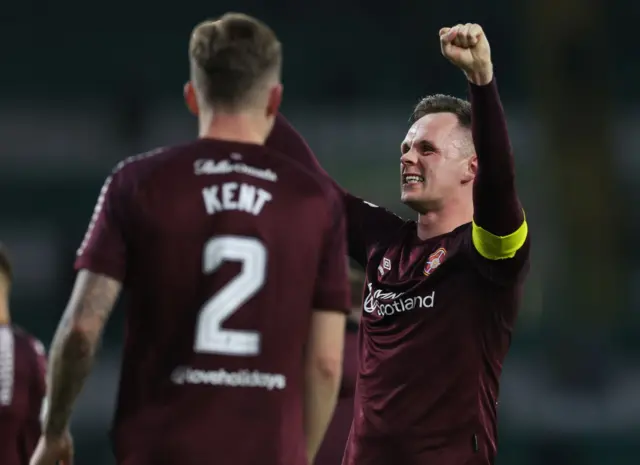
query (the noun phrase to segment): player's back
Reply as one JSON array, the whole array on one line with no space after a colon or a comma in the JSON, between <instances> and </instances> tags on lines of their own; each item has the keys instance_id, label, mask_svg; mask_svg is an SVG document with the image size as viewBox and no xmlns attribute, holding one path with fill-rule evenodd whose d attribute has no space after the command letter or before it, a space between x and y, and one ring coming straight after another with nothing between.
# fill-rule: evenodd
<instances>
[{"instance_id":1,"label":"player's back","mask_svg":"<svg viewBox=\"0 0 640 465\"><path fill-rule=\"evenodd\" d=\"M303 168L261 146L208 139L134 158L124 163L112 180L126 186L122 209L116 213L125 218L128 262L124 286L128 297L126 318L127 324L121 384L114 428L114 446L120 463L196 465L214 463L250 464L255 463L299 464L306 463L302 422L303 356L314 298L315 278L320 264L325 234L332 224L331 192Z\"/></svg>"},{"instance_id":2,"label":"player's back","mask_svg":"<svg viewBox=\"0 0 640 465\"><path fill-rule=\"evenodd\" d=\"M27 465L40 435L39 417L43 398L45 394L45 361L44 350L40 342L19 329L8 325L0 325L0 464L5 465Z\"/></svg>"}]
</instances>

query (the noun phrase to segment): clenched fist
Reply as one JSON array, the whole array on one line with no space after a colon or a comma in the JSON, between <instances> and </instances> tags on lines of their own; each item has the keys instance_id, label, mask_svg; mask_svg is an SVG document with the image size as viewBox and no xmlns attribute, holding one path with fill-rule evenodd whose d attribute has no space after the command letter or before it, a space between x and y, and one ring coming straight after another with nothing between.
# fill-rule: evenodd
<instances>
[{"instance_id":1,"label":"clenched fist","mask_svg":"<svg viewBox=\"0 0 640 465\"><path fill-rule=\"evenodd\" d=\"M59 437L52 438L42 435L33 454L29 463L31 465L73 465L73 441L68 431Z\"/></svg>"},{"instance_id":2,"label":"clenched fist","mask_svg":"<svg viewBox=\"0 0 640 465\"><path fill-rule=\"evenodd\" d=\"M466 75L468 80L477 85L487 85L493 78L493 68L491 57L490 45L481 26L477 24L459 24L449 28L443 28L439 31L441 50L443 55L452 63L462 70Z\"/></svg>"}]
</instances>

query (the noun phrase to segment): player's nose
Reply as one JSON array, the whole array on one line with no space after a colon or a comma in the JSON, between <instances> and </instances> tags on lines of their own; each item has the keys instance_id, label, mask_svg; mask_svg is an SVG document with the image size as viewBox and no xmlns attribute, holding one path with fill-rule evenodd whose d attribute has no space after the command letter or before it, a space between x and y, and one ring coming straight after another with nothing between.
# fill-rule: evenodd
<instances>
[{"instance_id":1,"label":"player's nose","mask_svg":"<svg viewBox=\"0 0 640 465\"><path fill-rule=\"evenodd\" d=\"M401 156L400 160L402 165L405 166L415 165L417 162L417 157L414 151L410 150L401 155Z\"/></svg>"}]
</instances>

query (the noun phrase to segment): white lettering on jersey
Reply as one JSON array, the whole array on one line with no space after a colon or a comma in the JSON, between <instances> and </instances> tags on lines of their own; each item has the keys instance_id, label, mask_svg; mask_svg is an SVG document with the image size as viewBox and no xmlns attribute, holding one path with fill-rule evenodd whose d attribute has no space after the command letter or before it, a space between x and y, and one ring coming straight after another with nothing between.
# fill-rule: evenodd
<instances>
[{"instance_id":1,"label":"white lettering on jersey","mask_svg":"<svg viewBox=\"0 0 640 465\"><path fill-rule=\"evenodd\" d=\"M287 384L286 377L282 374L246 370L228 371L223 369L209 370L203 370L180 366L176 368L171 375L171 379L174 384L181 385L189 384L232 387L248 387L263 388L270 391L275 389L280 390L284 389Z\"/></svg>"},{"instance_id":2,"label":"white lettering on jersey","mask_svg":"<svg viewBox=\"0 0 640 465\"><path fill-rule=\"evenodd\" d=\"M15 354L14 353L14 338L13 333L10 327L2 327L0 330L0 406L4 406L11 405L13 397L14 387Z\"/></svg>"},{"instance_id":3,"label":"white lettering on jersey","mask_svg":"<svg viewBox=\"0 0 640 465\"><path fill-rule=\"evenodd\" d=\"M202 193L204 204L207 214L211 215L223 211L242 211L258 216L267 202L271 201L273 197L271 193L263 189L244 183L228 182L221 185L214 185L202 189Z\"/></svg>"},{"instance_id":4,"label":"white lettering on jersey","mask_svg":"<svg viewBox=\"0 0 640 465\"><path fill-rule=\"evenodd\" d=\"M228 160L222 160L216 163L216 160L199 159L194 162L194 173L197 175L214 175L234 173L239 173L244 174L272 182L276 182L278 178L276 173L269 169L258 168L247 165L244 163L233 163ZM237 155L233 159L239 159Z\"/></svg>"},{"instance_id":5,"label":"white lettering on jersey","mask_svg":"<svg viewBox=\"0 0 640 465\"><path fill-rule=\"evenodd\" d=\"M374 289L370 283L368 283L368 292L363 305L363 310L367 313L375 313L382 317L422 308L433 308L435 304L435 291L423 296L404 297L404 293L385 292L379 289Z\"/></svg>"}]
</instances>

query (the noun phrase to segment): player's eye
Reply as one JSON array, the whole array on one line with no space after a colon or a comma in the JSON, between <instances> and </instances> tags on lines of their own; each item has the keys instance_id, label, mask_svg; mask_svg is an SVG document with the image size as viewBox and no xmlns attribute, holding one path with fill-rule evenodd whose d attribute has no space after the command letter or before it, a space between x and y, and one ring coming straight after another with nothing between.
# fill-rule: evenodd
<instances>
[{"instance_id":1,"label":"player's eye","mask_svg":"<svg viewBox=\"0 0 640 465\"><path fill-rule=\"evenodd\" d=\"M427 141L422 141L420 144L420 152L425 155L428 155L433 153L437 151L434 145L431 143Z\"/></svg>"},{"instance_id":2,"label":"player's eye","mask_svg":"<svg viewBox=\"0 0 640 465\"><path fill-rule=\"evenodd\" d=\"M401 146L401 154L404 154L408 152L410 148L408 144L404 143Z\"/></svg>"}]
</instances>

